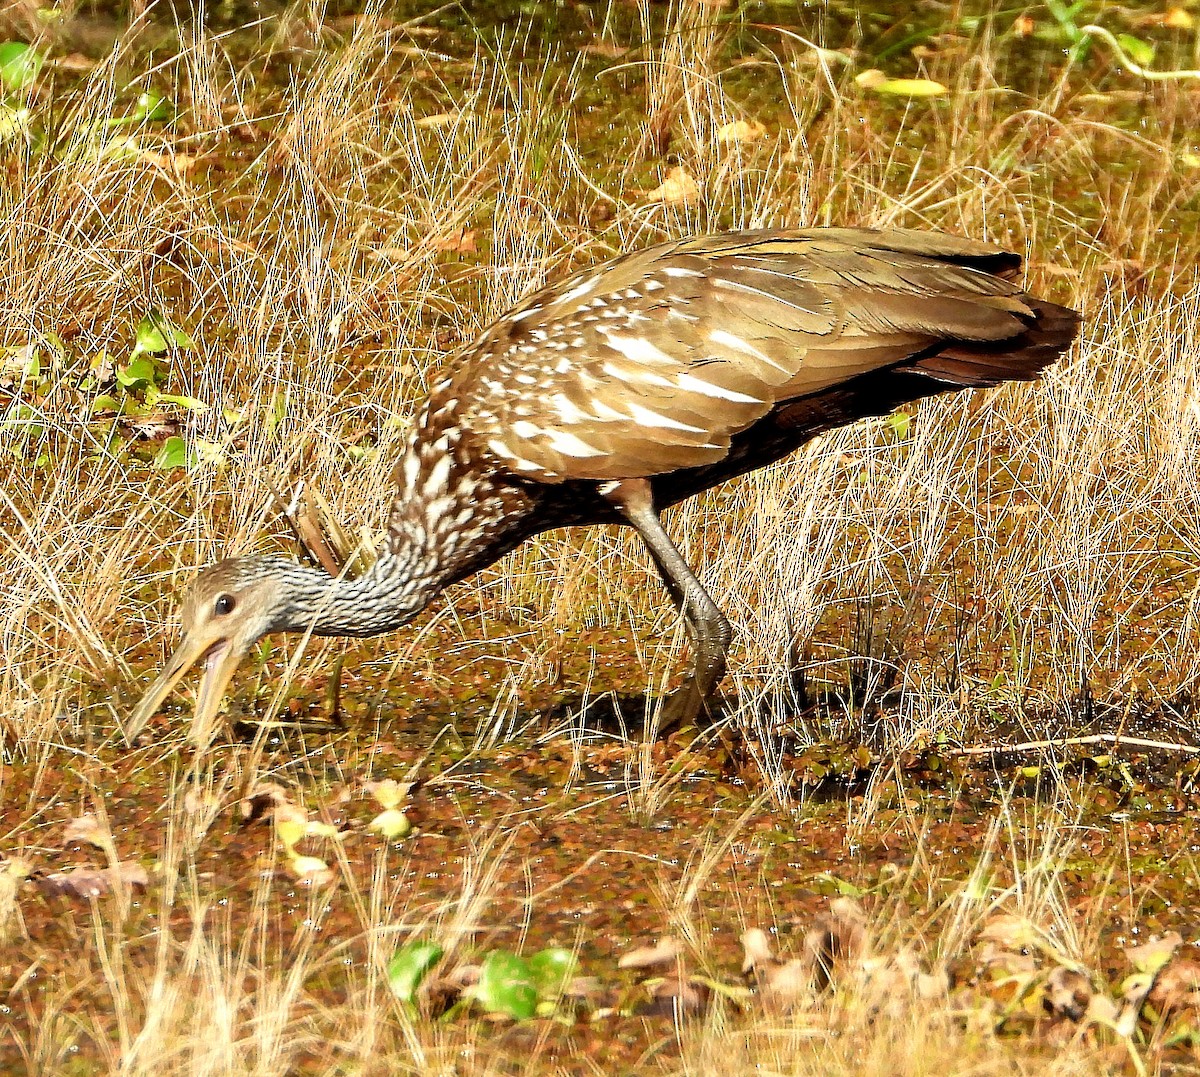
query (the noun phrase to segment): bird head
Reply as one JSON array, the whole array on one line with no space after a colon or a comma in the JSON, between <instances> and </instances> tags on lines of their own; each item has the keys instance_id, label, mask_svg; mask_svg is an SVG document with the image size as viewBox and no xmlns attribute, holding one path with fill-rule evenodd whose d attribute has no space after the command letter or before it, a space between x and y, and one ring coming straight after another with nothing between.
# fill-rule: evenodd
<instances>
[{"instance_id":1,"label":"bird head","mask_svg":"<svg viewBox=\"0 0 1200 1077\"><path fill-rule=\"evenodd\" d=\"M167 664L139 702L125 728L125 740L130 742L138 735L172 689L192 666L202 661L204 669L189 738L200 747L206 746L212 737L216 716L226 688L246 651L263 635L289 626L291 607L274 558L233 558L208 566L197 575L186 595L180 613L182 638ZM278 562L279 568L291 562Z\"/></svg>"}]
</instances>

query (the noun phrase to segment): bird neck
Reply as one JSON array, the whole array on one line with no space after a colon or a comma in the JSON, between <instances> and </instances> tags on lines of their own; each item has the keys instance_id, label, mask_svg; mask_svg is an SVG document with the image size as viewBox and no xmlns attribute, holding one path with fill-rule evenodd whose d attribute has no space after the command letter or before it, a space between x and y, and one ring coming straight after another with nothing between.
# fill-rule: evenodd
<instances>
[{"instance_id":1,"label":"bird neck","mask_svg":"<svg viewBox=\"0 0 1200 1077\"><path fill-rule=\"evenodd\" d=\"M361 576L353 579L332 579L320 570L304 568L305 586L293 587L294 603L288 628L294 631L309 631L318 636L375 636L402 626L422 611L443 585L437 573L426 558L400 556L386 546L372 567Z\"/></svg>"},{"instance_id":2,"label":"bird neck","mask_svg":"<svg viewBox=\"0 0 1200 1077\"><path fill-rule=\"evenodd\" d=\"M305 596L300 611L308 617L298 628L327 636L369 636L387 632L410 621L444 588L495 562L535 531L530 522L537 495L501 476L492 464L472 451L455 420L453 401L443 402L448 385L441 385L419 417L395 471L397 495L389 520L386 539L372 568L358 579L333 581L317 572L297 590Z\"/></svg>"}]
</instances>

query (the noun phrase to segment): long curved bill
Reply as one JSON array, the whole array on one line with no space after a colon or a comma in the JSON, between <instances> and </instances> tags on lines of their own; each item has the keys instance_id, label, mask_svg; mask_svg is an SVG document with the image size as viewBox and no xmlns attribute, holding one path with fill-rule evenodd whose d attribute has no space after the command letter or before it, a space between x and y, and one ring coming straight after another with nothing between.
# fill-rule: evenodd
<instances>
[{"instance_id":1,"label":"long curved bill","mask_svg":"<svg viewBox=\"0 0 1200 1077\"><path fill-rule=\"evenodd\" d=\"M226 689L243 655L233 647L228 639L185 636L158 677L138 703L124 729L127 746L137 737L168 695L188 670L198 662L203 661L204 670L188 738L199 748L207 747L214 735L219 708Z\"/></svg>"}]
</instances>

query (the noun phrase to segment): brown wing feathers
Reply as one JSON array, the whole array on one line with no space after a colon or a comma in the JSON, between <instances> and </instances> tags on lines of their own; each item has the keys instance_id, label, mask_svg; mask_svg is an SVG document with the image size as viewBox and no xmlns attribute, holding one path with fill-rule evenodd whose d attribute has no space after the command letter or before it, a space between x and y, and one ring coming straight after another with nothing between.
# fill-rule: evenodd
<instances>
[{"instance_id":1,"label":"brown wing feathers","mask_svg":"<svg viewBox=\"0 0 1200 1077\"><path fill-rule=\"evenodd\" d=\"M1026 296L1033 313L1022 332L1009 339L995 342L958 342L942 346L935 354L918 358L897 368L965 387L991 387L1006 381L1030 381L1057 359L1070 345L1078 331L1079 317L1072 309Z\"/></svg>"},{"instance_id":2,"label":"brown wing feathers","mask_svg":"<svg viewBox=\"0 0 1200 1077\"><path fill-rule=\"evenodd\" d=\"M811 397L874 371L894 368L901 377L884 396L911 382L910 400L939 391L925 379L951 386L983 386L1032 377L1070 345L1078 321L1073 312L1026 295L1010 279L1020 268L1019 256L955 237L904 230L817 229L790 233L739 233L682 241L629 255L537 294L490 329L459 367L464 429L508 468L544 482L633 477L713 464L729 451L730 439L788 401Z\"/></svg>"}]
</instances>

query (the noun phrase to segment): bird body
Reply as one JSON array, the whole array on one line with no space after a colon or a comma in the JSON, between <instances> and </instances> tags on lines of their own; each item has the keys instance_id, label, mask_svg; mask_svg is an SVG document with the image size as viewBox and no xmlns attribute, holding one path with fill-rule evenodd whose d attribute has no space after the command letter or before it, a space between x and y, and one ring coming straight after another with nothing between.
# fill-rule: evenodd
<instances>
[{"instance_id":1,"label":"bird body","mask_svg":"<svg viewBox=\"0 0 1200 1077\"><path fill-rule=\"evenodd\" d=\"M233 558L201 571L183 607L184 641L131 718L126 736L134 735L190 665L204 657L207 668L192 736L206 743L224 688L244 651L263 633L284 630L351 636L375 635L405 624L442 589L494 562L529 537L550 528L613 522L631 524L642 534L688 629L694 651L692 673L676 700L677 718L695 717L723 674L730 627L663 531L657 512L716 484L778 460L821 431L937 393L1033 378L1070 346L1079 325L1075 311L1029 296L1014 280L1021 258L993 246L941 234L907 230L813 229L736 232L686 239L627 254L537 291L486 329L437 379L414 422L395 474L396 496L377 563L357 580L339 579L281 558Z\"/></svg>"}]
</instances>

